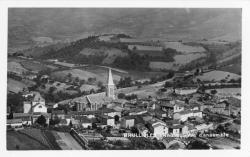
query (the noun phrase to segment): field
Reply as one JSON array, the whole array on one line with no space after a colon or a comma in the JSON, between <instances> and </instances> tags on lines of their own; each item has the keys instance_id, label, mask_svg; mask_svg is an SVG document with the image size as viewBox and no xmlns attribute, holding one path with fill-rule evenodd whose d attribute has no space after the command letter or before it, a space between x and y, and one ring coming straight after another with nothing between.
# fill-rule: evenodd
<instances>
[{"instance_id":1,"label":"field","mask_svg":"<svg viewBox=\"0 0 250 157\"><path fill-rule=\"evenodd\" d=\"M20 81L17 81L12 79L8 79L7 82L7 87L8 91L12 91L11 92L17 93L23 90L23 88L27 88L28 86L28 85Z\"/></svg>"},{"instance_id":2,"label":"field","mask_svg":"<svg viewBox=\"0 0 250 157\"><path fill-rule=\"evenodd\" d=\"M8 69L7 70L11 72L19 73L19 74L27 72L27 68L26 70L20 63L15 61L10 61L12 62L8 62L8 66L7 67Z\"/></svg>"},{"instance_id":3,"label":"field","mask_svg":"<svg viewBox=\"0 0 250 157\"><path fill-rule=\"evenodd\" d=\"M174 62L150 62L149 66L151 69L158 70L164 69L169 70L178 70L178 67L174 65Z\"/></svg>"},{"instance_id":4,"label":"field","mask_svg":"<svg viewBox=\"0 0 250 157\"><path fill-rule=\"evenodd\" d=\"M204 53L188 53L190 54L181 55L177 55L174 57L175 61L175 64L186 65L184 64L190 63L190 62L198 59L202 57L204 57L207 55Z\"/></svg>"},{"instance_id":5,"label":"field","mask_svg":"<svg viewBox=\"0 0 250 157\"><path fill-rule=\"evenodd\" d=\"M195 77L197 78L195 79L199 79L203 81L211 81L215 82L213 81L217 82L224 79L230 81L228 80L234 79L236 80L240 78L242 76L232 73L223 71L219 71L215 70L216 71L211 71L203 74L203 75Z\"/></svg>"},{"instance_id":6,"label":"field","mask_svg":"<svg viewBox=\"0 0 250 157\"><path fill-rule=\"evenodd\" d=\"M235 149L235 147L240 147L240 143L230 140L231 139L220 137L222 138L216 138L212 139L214 138L209 139L209 143L213 146L214 146L220 149Z\"/></svg>"},{"instance_id":7,"label":"field","mask_svg":"<svg viewBox=\"0 0 250 157\"><path fill-rule=\"evenodd\" d=\"M239 74L240 76L241 72L241 64L239 63L235 64L231 64L220 68L221 71L231 72L232 73Z\"/></svg>"},{"instance_id":8,"label":"field","mask_svg":"<svg viewBox=\"0 0 250 157\"><path fill-rule=\"evenodd\" d=\"M69 133L59 132L53 132L54 137L56 138L56 142L58 143L62 150L82 150L82 148Z\"/></svg>"},{"instance_id":9,"label":"field","mask_svg":"<svg viewBox=\"0 0 250 157\"><path fill-rule=\"evenodd\" d=\"M24 61L20 63L22 64L22 66L27 69L32 71L37 72L48 69L48 68L52 69L56 69L57 67L49 65L50 66L46 65L45 65L41 63L32 61Z\"/></svg>"},{"instance_id":10,"label":"field","mask_svg":"<svg viewBox=\"0 0 250 157\"><path fill-rule=\"evenodd\" d=\"M187 64L193 61L206 56L206 54L204 53L188 53L190 54L186 54L178 55L174 56L174 60L176 61L172 62L150 62L149 67L152 69L158 70L162 69L169 70L177 70L182 66Z\"/></svg>"},{"instance_id":11,"label":"field","mask_svg":"<svg viewBox=\"0 0 250 157\"><path fill-rule=\"evenodd\" d=\"M21 134L15 131L7 131L7 150L17 150L19 146L19 150L48 150L48 148L41 144L37 141L28 137L28 136Z\"/></svg>"},{"instance_id":12,"label":"field","mask_svg":"<svg viewBox=\"0 0 250 157\"><path fill-rule=\"evenodd\" d=\"M168 48L174 49L179 52L186 53L200 52L204 52L206 50L203 47L199 46L193 46L185 45L180 42L164 42L164 44L163 44L166 50Z\"/></svg>"},{"instance_id":13,"label":"field","mask_svg":"<svg viewBox=\"0 0 250 157\"><path fill-rule=\"evenodd\" d=\"M85 84L81 86L80 89L82 91L90 91L91 89L96 90L98 89L98 87L94 85L91 85Z\"/></svg>"},{"instance_id":14,"label":"field","mask_svg":"<svg viewBox=\"0 0 250 157\"><path fill-rule=\"evenodd\" d=\"M86 56L94 55L97 56L105 56L104 60L102 61L104 65L105 64L112 64L116 58L117 56L122 57L127 56L127 53L125 53L118 49L112 48L103 48L97 49L85 48L79 53Z\"/></svg>"}]
</instances>

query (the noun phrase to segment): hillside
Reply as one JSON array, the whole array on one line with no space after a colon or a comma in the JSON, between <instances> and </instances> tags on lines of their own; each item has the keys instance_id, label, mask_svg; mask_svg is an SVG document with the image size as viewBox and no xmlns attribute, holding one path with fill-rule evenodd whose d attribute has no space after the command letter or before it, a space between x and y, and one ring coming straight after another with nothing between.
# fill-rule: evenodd
<instances>
[{"instance_id":1,"label":"hillside","mask_svg":"<svg viewBox=\"0 0 250 157\"><path fill-rule=\"evenodd\" d=\"M155 9L157 8L148 9L116 8L118 9L102 8L85 8L81 9L63 8L51 9L47 8L43 9L39 8L34 9L30 8L13 8L9 10L9 16L8 21L9 25L8 30L8 44L9 48L21 48L25 46L51 44L59 41L64 42L84 38L90 35L109 33L123 33L131 35L135 37L142 38L171 39L171 40L182 39L192 39L215 38L222 39L227 36L233 36L234 40L241 38L241 9L168 9Z\"/></svg>"}]
</instances>

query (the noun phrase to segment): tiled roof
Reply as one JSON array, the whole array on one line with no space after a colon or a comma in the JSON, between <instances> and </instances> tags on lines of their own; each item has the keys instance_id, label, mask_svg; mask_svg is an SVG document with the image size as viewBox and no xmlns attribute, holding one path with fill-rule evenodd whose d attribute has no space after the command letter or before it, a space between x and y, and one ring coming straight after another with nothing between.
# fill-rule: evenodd
<instances>
[{"instance_id":1,"label":"tiled roof","mask_svg":"<svg viewBox=\"0 0 250 157\"><path fill-rule=\"evenodd\" d=\"M13 124L18 123L22 123L22 119L7 119L7 124Z\"/></svg>"},{"instance_id":2,"label":"tiled roof","mask_svg":"<svg viewBox=\"0 0 250 157\"><path fill-rule=\"evenodd\" d=\"M27 113L13 113L13 118L18 118L25 117L29 117L33 114Z\"/></svg>"}]
</instances>

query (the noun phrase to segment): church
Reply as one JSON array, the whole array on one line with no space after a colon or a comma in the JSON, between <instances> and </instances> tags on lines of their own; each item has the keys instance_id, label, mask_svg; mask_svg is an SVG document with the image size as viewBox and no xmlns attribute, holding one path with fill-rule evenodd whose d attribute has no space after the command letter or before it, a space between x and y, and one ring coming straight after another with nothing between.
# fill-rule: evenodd
<instances>
[{"instance_id":1,"label":"church","mask_svg":"<svg viewBox=\"0 0 250 157\"><path fill-rule=\"evenodd\" d=\"M107 105L112 102L116 99L115 90L115 85L113 81L112 73L110 68L109 67L108 74L106 87L106 91L101 93L92 94L85 96L76 98L71 101L71 102L75 102L77 105L77 111L93 111L98 110L98 109L103 107L103 106Z\"/></svg>"}]
</instances>

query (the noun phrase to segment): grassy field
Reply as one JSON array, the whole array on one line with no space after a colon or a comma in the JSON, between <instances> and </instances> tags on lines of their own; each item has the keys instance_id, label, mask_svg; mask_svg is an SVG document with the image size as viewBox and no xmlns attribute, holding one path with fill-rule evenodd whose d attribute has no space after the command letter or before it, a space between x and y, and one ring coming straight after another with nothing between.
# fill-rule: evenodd
<instances>
[{"instance_id":1,"label":"grassy field","mask_svg":"<svg viewBox=\"0 0 250 157\"><path fill-rule=\"evenodd\" d=\"M48 148L41 144L37 141L28 137L28 136L21 134L15 131L7 131L7 150L17 150L19 147L19 150L48 150Z\"/></svg>"},{"instance_id":2,"label":"grassy field","mask_svg":"<svg viewBox=\"0 0 250 157\"><path fill-rule=\"evenodd\" d=\"M127 53L125 53L118 49L112 48L103 48L97 49L85 48L79 53L86 56L94 55L99 56L106 56L102 62L104 63L102 64L112 64L116 58L116 57L120 57L127 56Z\"/></svg>"},{"instance_id":3,"label":"grassy field","mask_svg":"<svg viewBox=\"0 0 250 157\"><path fill-rule=\"evenodd\" d=\"M169 48L174 49L179 52L186 53L200 52L204 52L206 50L203 47L199 46L191 46L183 44L180 42L164 42L164 46L165 48Z\"/></svg>"},{"instance_id":4,"label":"grassy field","mask_svg":"<svg viewBox=\"0 0 250 157\"><path fill-rule=\"evenodd\" d=\"M219 70L233 73L238 74L240 75L241 73L241 64L239 63L235 64L231 64L220 68Z\"/></svg>"},{"instance_id":5,"label":"grassy field","mask_svg":"<svg viewBox=\"0 0 250 157\"><path fill-rule=\"evenodd\" d=\"M215 71L211 71L203 74L203 75L195 77L197 78L195 79L199 79L203 81L214 81L216 82L221 80L224 79L230 81L228 80L234 79L236 80L240 78L242 76L232 73L223 71L213 70Z\"/></svg>"},{"instance_id":6,"label":"grassy field","mask_svg":"<svg viewBox=\"0 0 250 157\"><path fill-rule=\"evenodd\" d=\"M8 79L7 82L7 87L8 91L15 92L13 93L18 93L18 92L23 90L23 88L27 88L28 86L28 85L20 81L17 81L12 79Z\"/></svg>"},{"instance_id":7,"label":"grassy field","mask_svg":"<svg viewBox=\"0 0 250 157\"><path fill-rule=\"evenodd\" d=\"M58 68L50 65L48 66L38 62L28 61L24 61L20 63L22 64L22 66L27 69L32 71L37 72L48 69L48 68L50 69L54 69Z\"/></svg>"}]
</instances>

